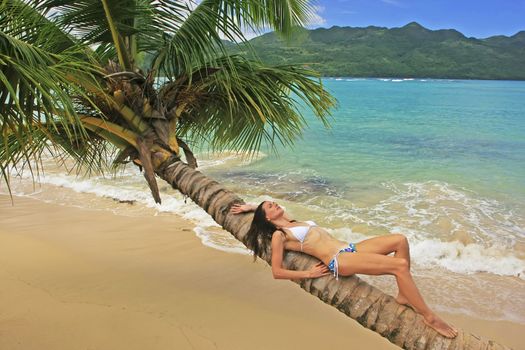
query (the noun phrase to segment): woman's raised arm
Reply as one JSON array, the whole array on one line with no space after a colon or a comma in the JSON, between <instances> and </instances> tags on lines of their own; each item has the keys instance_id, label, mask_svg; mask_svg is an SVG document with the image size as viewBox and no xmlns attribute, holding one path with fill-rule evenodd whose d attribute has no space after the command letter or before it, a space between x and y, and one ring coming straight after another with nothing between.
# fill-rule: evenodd
<instances>
[{"instance_id":1,"label":"woman's raised arm","mask_svg":"<svg viewBox=\"0 0 525 350\"><path fill-rule=\"evenodd\" d=\"M257 205L252 203L247 203L245 204L235 204L231 207L230 212L234 214L240 214L246 212L254 211L257 209Z\"/></svg>"},{"instance_id":2,"label":"woman's raised arm","mask_svg":"<svg viewBox=\"0 0 525 350\"><path fill-rule=\"evenodd\" d=\"M258 206L258 204L250 203L247 203L243 204L235 204L231 207L230 212L234 214L239 214L256 210ZM288 216L286 212L283 215L284 218L289 221L293 220Z\"/></svg>"}]
</instances>

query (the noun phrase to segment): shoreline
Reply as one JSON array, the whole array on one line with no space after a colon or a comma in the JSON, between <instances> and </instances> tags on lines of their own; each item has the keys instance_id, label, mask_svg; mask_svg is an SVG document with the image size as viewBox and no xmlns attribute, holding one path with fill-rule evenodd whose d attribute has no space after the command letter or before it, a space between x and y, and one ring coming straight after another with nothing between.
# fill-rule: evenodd
<instances>
[{"instance_id":1,"label":"shoreline","mask_svg":"<svg viewBox=\"0 0 525 350\"><path fill-rule=\"evenodd\" d=\"M0 348L18 349L39 348L68 349L77 348L148 349L163 349L174 346L178 349L268 349L288 349L294 347L309 349L352 345L357 348L398 349L395 345L303 291L293 283L273 279L268 265L262 262L252 263L251 256L225 253L202 245L193 231L194 224L175 215L144 217L123 216L106 211L64 206L25 197L15 197L14 207L8 195L0 195L0 310ZM518 349L525 325L504 321L488 321L465 316L443 314L444 318L468 331Z\"/></svg>"},{"instance_id":2,"label":"shoreline","mask_svg":"<svg viewBox=\"0 0 525 350\"><path fill-rule=\"evenodd\" d=\"M445 81L480 81L482 82L487 81L491 82L495 81L500 82L525 82L525 79L492 79L470 78L452 78L442 77L436 78L430 77L408 76L353 76L337 75L332 76L321 76L321 79L329 79L344 78L357 79L370 80L393 79L401 79L422 80Z\"/></svg>"}]
</instances>

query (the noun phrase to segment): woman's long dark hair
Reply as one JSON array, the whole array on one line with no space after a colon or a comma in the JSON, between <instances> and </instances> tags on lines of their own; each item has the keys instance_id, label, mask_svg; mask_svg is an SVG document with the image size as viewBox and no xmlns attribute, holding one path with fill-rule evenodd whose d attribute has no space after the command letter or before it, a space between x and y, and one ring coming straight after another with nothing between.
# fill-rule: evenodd
<instances>
[{"instance_id":1,"label":"woman's long dark hair","mask_svg":"<svg viewBox=\"0 0 525 350\"><path fill-rule=\"evenodd\" d=\"M254 213L254 217L249 230L244 241L254 254L254 261L262 254L266 256L269 254L269 250L273 233L278 229L275 225L266 219L266 214L263 208L264 201L257 208Z\"/></svg>"}]
</instances>

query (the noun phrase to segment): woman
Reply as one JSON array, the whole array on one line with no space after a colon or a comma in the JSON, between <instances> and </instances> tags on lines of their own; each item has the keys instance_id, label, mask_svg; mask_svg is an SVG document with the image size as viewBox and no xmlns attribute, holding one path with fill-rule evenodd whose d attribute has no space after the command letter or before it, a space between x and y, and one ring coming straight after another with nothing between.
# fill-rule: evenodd
<instances>
[{"instance_id":1,"label":"woman","mask_svg":"<svg viewBox=\"0 0 525 350\"><path fill-rule=\"evenodd\" d=\"M335 277L357 274L379 275L390 274L396 277L399 292L395 300L401 304L409 305L424 317L425 323L447 338L453 338L457 336L458 332L435 314L425 303L413 280L410 270L410 258L408 241L403 235L397 234L372 238L358 243L346 243L335 238L311 221L301 222L290 220L283 209L276 202L264 201L258 206L248 204L232 206L231 213L238 214L254 210L254 217L246 239L248 246L253 250L255 258L261 251L266 251L271 241L272 255L272 271L274 278L283 279L318 278L333 273ZM321 262L306 271L285 270L282 266L284 250L300 251L318 258ZM394 252L394 256L387 255Z\"/></svg>"}]
</instances>

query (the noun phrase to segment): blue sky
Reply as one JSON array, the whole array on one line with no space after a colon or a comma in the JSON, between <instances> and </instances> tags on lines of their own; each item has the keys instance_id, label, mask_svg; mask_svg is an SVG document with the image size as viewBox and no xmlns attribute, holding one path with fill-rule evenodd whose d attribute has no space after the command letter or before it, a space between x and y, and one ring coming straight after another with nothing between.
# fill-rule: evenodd
<instances>
[{"instance_id":1,"label":"blue sky","mask_svg":"<svg viewBox=\"0 0 525 350\"><path fill-rule=\"evenodd\" d=\"M483 38L495 35L505 35L510 36L525 29L525 0L476 0L346 0L317 0L312 2L316 7L316 17L308 27L312 28L323 27L328 28L334 25L343 26L362 27L372 25L386 27L400 27L412 21L416 21L425 27L431 29L456 29L468 37Z\"/></svg>"}]
</instances>

